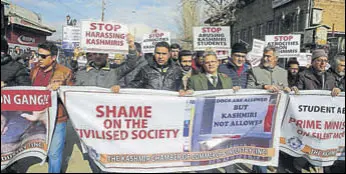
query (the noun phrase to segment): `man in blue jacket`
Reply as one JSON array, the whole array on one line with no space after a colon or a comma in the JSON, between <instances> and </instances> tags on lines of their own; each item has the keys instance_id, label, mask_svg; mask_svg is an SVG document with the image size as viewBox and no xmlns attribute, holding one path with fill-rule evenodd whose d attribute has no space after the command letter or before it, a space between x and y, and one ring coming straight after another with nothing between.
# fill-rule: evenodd
<instances>
[{"instance_id":1,"label":"man in blue jacket","mask_svg":"<svg viewBox=\"0 0 346 174\"><path fill-rule=\"evenodd\" d=\"M246 64L246 56L248 52L247 49L244 44L239 43L235 43L232 47L232 54L229 63L220 65L219 70L219 72L227 75L232 79L233 85L234 86L238 86L244 89L248 87L247 86L248 74L251 69L250 65Z\"/></svg>"}]
</instances>

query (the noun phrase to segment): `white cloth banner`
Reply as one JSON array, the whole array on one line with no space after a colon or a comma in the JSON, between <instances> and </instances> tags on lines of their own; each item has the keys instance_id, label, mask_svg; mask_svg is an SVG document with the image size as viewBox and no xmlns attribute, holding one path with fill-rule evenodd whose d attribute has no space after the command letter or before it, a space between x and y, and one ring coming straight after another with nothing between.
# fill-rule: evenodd
<instances>
[{"instance_id":1,"label":"white cloth banner","mask_svg":"<svg viewBox=\"0 0 346 174\"><path fill-rule=\"evenodd\" d=\"M112 172L172 172L206 170L214 168L223 167L236 163L248 163L252 164L277 166L278 160L280 133L280 126L275 126L281 124L283 113L285 109L286 95L276 94L271 94L261 90L246 91L235 96L232 90L218 91L221 96L215 97L215 91L204 92L196 92L196 97L178 97L178 93L174 92L147 90L125 89L119 94L110 93L109 89L82 87L60 87L60 94L74 127L92 159L103 171Z\"/></svg>"},{"instance_id":2,"label":"white cloth banner","mask_svg":"<svg viewBox=\"0 0 346 174\"><path fill-rule=\"evenodd\" d=\"M304 157L312 164L316 166L331 166L339 156L341 156L345 146L345 97L330 97L330 91L311 91L308 93L302 91L300 95L291 95L288 106L282 126L281 133L281 150L295 157Z\"/></svg>"},{"instance_id":3,"label":"white cloth banner","mask_svg":"<svg viewBox=\"0 0 346 174\"><path fill-rule=\"evenodd\" d=\"M29 87L6 87L1 89L1 170L2 170L19 160L23 158L33 156L42 159L43 164L46 160L49 147L52 137L56 118L57 108L57 92L49 91L42 87Z\"/></svg>"}]
</instances>

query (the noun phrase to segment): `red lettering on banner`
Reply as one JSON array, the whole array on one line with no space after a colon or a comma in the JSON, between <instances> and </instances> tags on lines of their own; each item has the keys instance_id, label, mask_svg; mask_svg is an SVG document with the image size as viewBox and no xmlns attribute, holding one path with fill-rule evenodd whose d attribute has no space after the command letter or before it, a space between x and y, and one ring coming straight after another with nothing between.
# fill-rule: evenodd
<instances>
[{"instance_id":1,"label":"red lettering on banner","mask_svg":"<svg viewBox=\"0 0 346 174\"><path fill-rule=\"evenodd\" d=\"M223 30L221 29L223 28L217 27L204 27L206 28L202 28L202 33L210 32L213 33L218 33Z\"/></svg>"},{"instance_id":2,"label":"red lettering on banner","mask_svg":"<svg viewBox=\"0 0 346 174\"><path fill-rule=\"evenodd\" d=\"M97 116L96 114L96 116L100 118L103 117L107 117L107 118L111 117L118 118L116 117L135 118L151 118L152 116L152 107L150 106L132 106L128 107L122 106L108 106L100 105L96 107Z\"/></svg>"},{"instance_id":3,"label":"red lettering on banner","mask_svg":"<svg viewBox=\"0 0 346 174\"><path fill-rule=\"evenodd\" d=\"M274 38L275 42L290 41L295 37L291 36L275 36Z\"/></svg>"},{"instance_id":4,"label":"red lettering on banner","mask_svg":"<svg viewBox=\"0 0 346 174\"><path fill-rule=\"evenodd\" d=\"M40 111L45 109L51 107L51 92L47 90L2 90L1 93L1 110L4 111Z\"/></svg>"},{"instance_id":5,"label":"red lettering on banner","mask_svg":"<svg viewBox=\"0 0 346 174\"><path fill-rule=\"evenodd\" d=\"M291 117L289 120L289 123L295 123L298 128L311 129L322 129L322 122L319 120L296 120L296 119Z\"/></svg>"},{"instance_id":6,"label":"red lettering on banner","mask_svg":"<svg viewBox=\"0 0 346 174\"><path fill-rule=\"evenodd\" d=\"M132 131L132 138L133 140L140 139L142 140L147 139L162 139L177 138L179 130L177 129L164 129L160 130L136 130Z\"/></svg>"},{"instance_id":7,"label":"red lettering on banner","mask_svg":"<svg viewBox=\"0 0 346 174\"><path fill-rule=\"evenodd\" d=\"M102 30L111 31L119 31L117 30L121 29L121 25L106 24L102 23L92 23L91 22L90 27L89 29L91 30L95 30L104 31Z\"/></svg>"}]
</instances>

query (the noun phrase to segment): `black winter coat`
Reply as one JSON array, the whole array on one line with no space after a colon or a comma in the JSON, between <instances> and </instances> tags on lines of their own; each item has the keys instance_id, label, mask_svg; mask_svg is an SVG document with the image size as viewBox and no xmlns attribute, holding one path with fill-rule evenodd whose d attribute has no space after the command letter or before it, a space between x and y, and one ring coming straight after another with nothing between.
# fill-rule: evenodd
<instances>
[{"instance_id":1,"label":"black winter coat","mask_svg":"<svg viewBox=\"0 0 346 174\"><path fill-rule=\"evenodd\" d=\"M7 86L31 86L31 82L29 73L26 67L22 64L12 59L10 55L3 55L5 56L1 56L1 81L3 81L6 85Z\"/></svg>"}]
</instances>

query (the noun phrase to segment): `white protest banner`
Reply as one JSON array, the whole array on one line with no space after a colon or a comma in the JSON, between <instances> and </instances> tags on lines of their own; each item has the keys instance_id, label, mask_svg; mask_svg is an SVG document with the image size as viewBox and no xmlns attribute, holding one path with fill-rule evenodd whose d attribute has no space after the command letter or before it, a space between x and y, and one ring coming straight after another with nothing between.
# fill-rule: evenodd
<instances>
[{"instance_id":1,"label":"white protest banner","mask_svg":"<svg viewBox=\"0 0 346 174\"><path fill-rule=\"evenodd\" d=\"M79 46L80 42L80 38L81 34L80 31L80 27L68 26L63 26L63 32L62 45L62 49L65 49L72 50L76 47Z\"/></svg>"},{"instance_id":2,"label":"white protest banner","mask_svg":"<svg viewBox=\"0 0 346 174\"><path fill-rule=\"evenodd\" d=\"M280 125L285 107L285 97L280 94L271 94L263 90L255 90L245 93L240 93L235 96L232 90L221 90L222 96L213 97L217 92L196 93L202 97L179 98L177 92L165 92L150 90L125 89L121 91L121 95L115 95L107 89L102 89L83 87L60 87L60 94L69 114L72 123L89 154L101 170L109 172L172 172L206 170L214 168L223 167L236 163L244 163L277 166L278 160L280 133Z\"/></svg>"},{"instance_id":3,"label":"white protest banner","mask_svg":"<svg viewBox=\"0 0 346 174\"><path fill-rule=\"evenodd\" d=\"M300 53L300 54L297 58L298 63L299 61L300 66L302 66L306 67L307 65L311 65L312 58L312 54L310 53Z\"/></svg>"},{"instance_id":4,"label":"white protest banner","mask_svg":"<svg viewBox=\"0 0 346 174\"><path fill-rule=\"evenodd\" d=\"M194 50L196 51L200 50L204 50L208 48L213 48L214 50L221 49L219 50L229 49L231 48L231 44L230 27L207 26L206 26L204 27L194 27L193 29L194 39Z\"/></svg>"},{"instance_id":5,"label":"white protest banner","mask_svg":"<svg viewBox=\"0 0 346 174\"><path fill-rule=\"evenodd\" d=\"M254 55L258 55L263 56L263 52L266 44L265 41L260 40L256 39L254 39L253 42L253 46L251 52Z\"/></svg>"},{"instance_id":6,"label":"white protest banner","mask_svg":"<svg viewBox=\"0 0 346 174\"><path fill-rule=\"evenodd\" d=\"M105 53L124 52L128 52L127 34L129 33L128 27L119 23L111 22L89 21L81 21L81 40L80 44L82 49L87 52Z\"/></svg>"},{"instance_id":7,"label":"white protest banner","mask_svg":"<svg viewBox=\"0 0 346 174\"><path fill-rule=\"evenodd\" d=\"M266 44L269 46L273 46L279 48L280 52L279 58L283 58L295 57L299 56L300 52L301 35L266 35L265 40Z\"/></svg>"},{"instance_id":8,"label":"white protest banner","mask_svg":"<svg viewBox=\"0 0 346 174\"><path fill-rule=\"evenodd\" d=\"M19 160L31 156L40 158L44 163L47 156L50 141L51 141L54 128L57 110L57 93L49 91L42 87L7 87L1 89L1 170L2 170Z\"/></svg>"},{"instance_id":9,"label":"white protest banner","mask_svg":"<svg viewBox=\"0 0 346 174\"><path fill-rule=\"evenodd\" d=\"M216 50L215 52L216 54L218 59L226 59L230 57L230 50L229 49L227 50Z\"/></svg>"},{"instance_id":10,"label":"white protest banner","mask_svg":"<svg viewBox=\"0 0 346 174\"><path fill-rule=\"evenodd\" d=\"M294 157L304 157L312 164L316 166L330 166L341 156L345 146L345 96L339 97L333 97L330 95L330 91L301 91L301 95L291 95L286 114L282 125L281 134L281 146L280 150Z\"/></svg>"},{"instance_id":11,"label":"white protest banner","mask_svg":"<svg viewBox=\"0 0 346 174\"><path fill-rule=\"evenodd\" d=\"M154 53L156 44L159 42L166 42L169 44L171 44L171 41L170 32L162 32L164 31L153 30L155 31L149 34L144 34L143 36L142 45L142 49L143 53Z\"/></svg>"}]
</instances>

